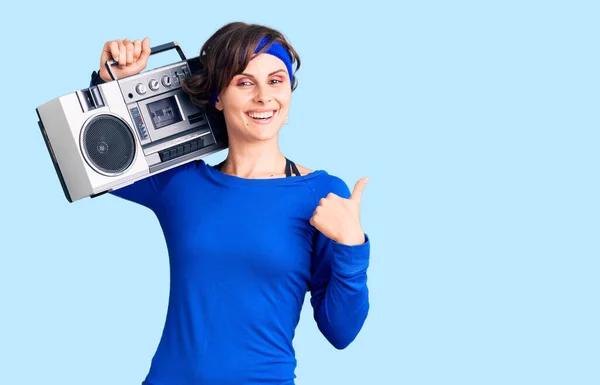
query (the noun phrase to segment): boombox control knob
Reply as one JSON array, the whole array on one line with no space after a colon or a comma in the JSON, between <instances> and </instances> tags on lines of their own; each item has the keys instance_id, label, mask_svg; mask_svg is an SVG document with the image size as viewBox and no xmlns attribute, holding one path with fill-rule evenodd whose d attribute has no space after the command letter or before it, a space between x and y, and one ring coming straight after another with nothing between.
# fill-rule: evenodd
<instances>
[{"instance_id":1,"label":"boombox control knob","mask_svg":"<svg viewBox=\"0 0 600 385\"><path fill-rule=\"evenodd\" d=\"M158 90L159 86L159 84L157 80L153 79L149 82L149 88L154 91Z\"/></svg>"},{"instance_id":2,"label":"boombox control knob","mask_svg":"<svg viewBox=\"0 0 600 385\"><path fill-rule=\"evenodd\" d=\"M171 77L167 75L164 75L162 78L162 84L166 87L170 87L172 83Z\"/></svg>"},{"instance_id":3,"label":"boombox control knob","mask_svg":"<svg viewBox=\"0 0 600 385\"><path fill-rule=\"evenodd\" d=\"M136 92L140 95L142 95L146 93L146 88L143 83L138 83L135 88Z\"/></svg>"}]
</instances>

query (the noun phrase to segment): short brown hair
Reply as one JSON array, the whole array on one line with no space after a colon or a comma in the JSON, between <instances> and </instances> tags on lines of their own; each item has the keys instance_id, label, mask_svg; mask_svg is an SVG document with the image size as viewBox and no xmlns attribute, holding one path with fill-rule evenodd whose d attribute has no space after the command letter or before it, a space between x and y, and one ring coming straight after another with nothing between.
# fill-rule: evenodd
<instances>
[{"instance_id":1,"label":"short brown hair","mask_svg":"<svg viewBox=\"0 0 600 385\"><path fill-rule=\"evenodd\" d=\"M181 83L183 89L190 97L193 103L199 106L208 106L214 110L211 100L213 93L220 93L238 73L242 73L254 55L254 50L263 37L268 39L265 49L274 41L279 42L289 54L292 65L296 64L294 73L290 74L292 91L297 88L297 79L295 75L300 66L300 57L281 32L272 28L262 25L239 22L233 22L223 26L212 35L204 44L197 59L199 61L198 70L194 72L193 76Z\"/></svg>"}]
</instances>

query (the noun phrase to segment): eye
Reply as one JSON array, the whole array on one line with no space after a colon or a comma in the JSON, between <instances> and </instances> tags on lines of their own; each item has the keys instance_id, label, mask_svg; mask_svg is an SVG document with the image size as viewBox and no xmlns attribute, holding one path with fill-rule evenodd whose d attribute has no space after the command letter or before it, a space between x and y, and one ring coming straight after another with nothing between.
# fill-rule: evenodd
<instances>
[{"instance_id":1,"label":"eye","mask_svg":"<svg viewBox=\"0 0 600 385\"><path fill-rule=\"evenodd\" d=\"M249 81L245 80L243 81L241 81L237 83L237 86L240 87L244 87L252 85L253 84Z\"/></svg>"},{"instance_id":2,"label":"eye","mask_svg":"<svg viewBox=\"0 0 600 385\"><path fill-rule=\"evenodd\" d=\"M271 82L273 84L279 84L283 83L283 81L279 79L272 79Z\"/></svg>"}]
</instances>

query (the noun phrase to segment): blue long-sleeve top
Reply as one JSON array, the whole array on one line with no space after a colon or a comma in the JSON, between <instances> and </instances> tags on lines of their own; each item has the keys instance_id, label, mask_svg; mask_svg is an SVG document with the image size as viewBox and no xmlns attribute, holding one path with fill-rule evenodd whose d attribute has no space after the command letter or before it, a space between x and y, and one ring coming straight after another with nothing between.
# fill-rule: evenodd
<instances>
[{"instance_id":1,"label":"blue long-sleeve top","mask_svg":"<svg viewBox=\"0 0 600 385\"><path fill-rule=\"evenodd\" d=\"M350 195L348 187L341 179L320 169L306 175L271 179L245 179L223 173L201 159L154 175L112 192L116 196L141 204L154 212L163 230L170 260L170 292L166 320L162 336L143 385L209 385L294 384L296 361L292 342L306 293L310 292L315 321L320 331L335 348L343 349L354 340L365 322L369 308L367 277L370 249L369 237L365 234L365 244L350 246L331 241L308 223L320 199L332 192L347 199Z\"/></svg>"}]
</instances>

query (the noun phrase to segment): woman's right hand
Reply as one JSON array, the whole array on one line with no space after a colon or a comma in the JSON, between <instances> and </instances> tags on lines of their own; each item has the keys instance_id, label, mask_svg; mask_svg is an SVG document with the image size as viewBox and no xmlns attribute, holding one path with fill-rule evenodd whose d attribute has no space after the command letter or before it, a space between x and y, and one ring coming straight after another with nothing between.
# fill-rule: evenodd
<instances>
[{"instance_id":1,"label":"woman's right hand","mask_svg":"<svg viewBox=\"0 0 600 385\"><path fill-rule=\"evenodd\" d=\"M104 45L100 61L100 70L99 74L102 79L107 82L113 80L108 72L106 66L106 62L110 60L115 60L119 64L110 67L117 80L122 78L140 73L146 67L151 51L149 38L147 37L142 40L129 41L129 39L108 41Z\"/></svg>"}]
</instances>

